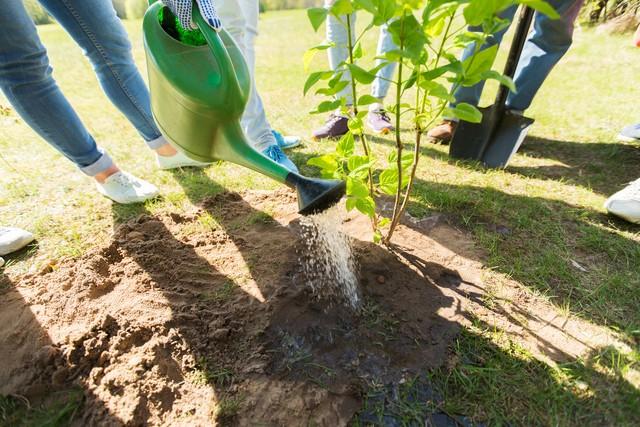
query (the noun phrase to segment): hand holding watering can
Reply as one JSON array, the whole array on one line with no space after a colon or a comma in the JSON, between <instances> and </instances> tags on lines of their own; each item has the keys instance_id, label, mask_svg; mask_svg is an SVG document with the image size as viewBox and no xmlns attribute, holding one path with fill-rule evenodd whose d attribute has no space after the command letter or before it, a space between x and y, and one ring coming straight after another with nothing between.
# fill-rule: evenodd
<instances>
[{"instance_id":1,"label":"hand holding watering can","mask_svg":"<svg viewBox=\"0 0 640 427\"><path fill-rule=\"evenodd\" d=\"M170 9L178 19L183 28L196 30L198 28L193 19L193 0L162 0L162 3ZM206 21L214 30L219 31L222 27L222 23L218 16L212 0L195 0L202 16Z\"/></svg>"}]
</instances>

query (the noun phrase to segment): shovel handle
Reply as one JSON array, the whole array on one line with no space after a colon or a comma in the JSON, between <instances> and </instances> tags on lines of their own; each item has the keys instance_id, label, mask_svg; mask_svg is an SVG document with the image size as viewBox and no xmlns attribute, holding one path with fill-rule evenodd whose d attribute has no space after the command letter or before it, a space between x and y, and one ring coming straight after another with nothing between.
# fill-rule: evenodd
<instances>
[{"instance_id":1,"label":"shovel handle","mask_svg":"<svg viewBox=\"0 0 640 427\"><path fill-rule=\"evenodd\" d=\"M535 11L530 7L524 6L519 13L518 22L510 50L508 56L504 71L504 75L510 78L514 77L521 55L524 45L526 41L533 18ZM509 93L509 89L501 84L494 104L500 108L504 107Z\"/></svg>"}]
</instances>

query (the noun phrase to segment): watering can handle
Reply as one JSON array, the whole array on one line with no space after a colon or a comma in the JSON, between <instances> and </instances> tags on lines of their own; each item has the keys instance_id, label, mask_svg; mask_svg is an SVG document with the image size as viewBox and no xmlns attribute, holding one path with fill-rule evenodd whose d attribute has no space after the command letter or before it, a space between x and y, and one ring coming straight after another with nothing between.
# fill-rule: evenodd
<instances>
[{"instance_id":1,"label":"watering can handle","mask_svg":"<svg viewBox=\"0 0 640 427\"><path fill-rule=\"evenodd\" d=\"M221 37L220 33L211 28L202 16L194 0L193 11L193 17L194 21L202 33L206 41L214 56L220 64L220 70L222 77L222 81L226 85L227 93L236 94L242 97L243 91L237 76L237 71Z\"/></svg>"}]
</instances>

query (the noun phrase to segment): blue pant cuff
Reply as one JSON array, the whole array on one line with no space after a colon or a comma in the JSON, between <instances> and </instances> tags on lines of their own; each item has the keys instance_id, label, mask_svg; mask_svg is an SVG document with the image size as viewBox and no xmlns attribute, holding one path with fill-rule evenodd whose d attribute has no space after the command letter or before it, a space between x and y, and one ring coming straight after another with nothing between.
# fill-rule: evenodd
<instances>
[{"instance_id":1,"label":"blue pant cuff","mask_svg":"<svg viewBox=\"0 0 640 427\"><path fill-rule=\"evenodd\" d=\"M165 138L164 136L161 136L157 138L146 142L147 145L150 149L155 150L166 144L168 142Z\"/></svg>"},{"instance_id":2,"label":"blue pant cuff","mask_svg":"<svg viewBox=\"0 0 640 427\"><path fill-rule=\"evenodd\" d=\"M87 166L79 168L81 171L87 175L92 177L110 168L114 164L113 161L109 155L101 149L98 150L102 153L100 158L93 163Z\"/></svg>"}]
</instances>

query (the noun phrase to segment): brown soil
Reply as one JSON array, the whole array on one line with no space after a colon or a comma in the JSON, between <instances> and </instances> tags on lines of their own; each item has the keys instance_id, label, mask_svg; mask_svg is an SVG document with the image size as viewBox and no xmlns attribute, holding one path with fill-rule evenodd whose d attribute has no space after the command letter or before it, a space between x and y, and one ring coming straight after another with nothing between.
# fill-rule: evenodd
<instances>
[{"instance_id":1,"label":"brown soil","mask_svg":"<svg viewBox=\"0 0 640 427\"><path fill-rule=\"evenodd\" d=\"M116 228L110 245L32 276L12 279L0 275L0 394L16 394L32 399L79 384L87 398L75 422L79 425L210 425L214 423L240 425L346 425L362 406L363 392L373 384L396 384L446 362L448 348L472 310L487 319L510 324L511 308L483 308L482 259L470 239L437 216L399 228L396 240L399 246L396 256L369 242L367 222L349 215L343 227L352 238L359 267L363 307L357 314L341 304L316 299L307 288L297 252L300 247L295 201L290 192L223 193L204 201L196 213L158 217L143 215ZM507 284L500 289L512 299L519 288ZM534 351L541 337L523 337ZM522 311L535 312L538 305L529 299ZM557 340L566 339L560 329L554 329ZM547 329L558 322L541 319ZM263 214L277 206L273 217ZM572 320L579 329L585 324Z\"/></svg>"}]
</instances>

